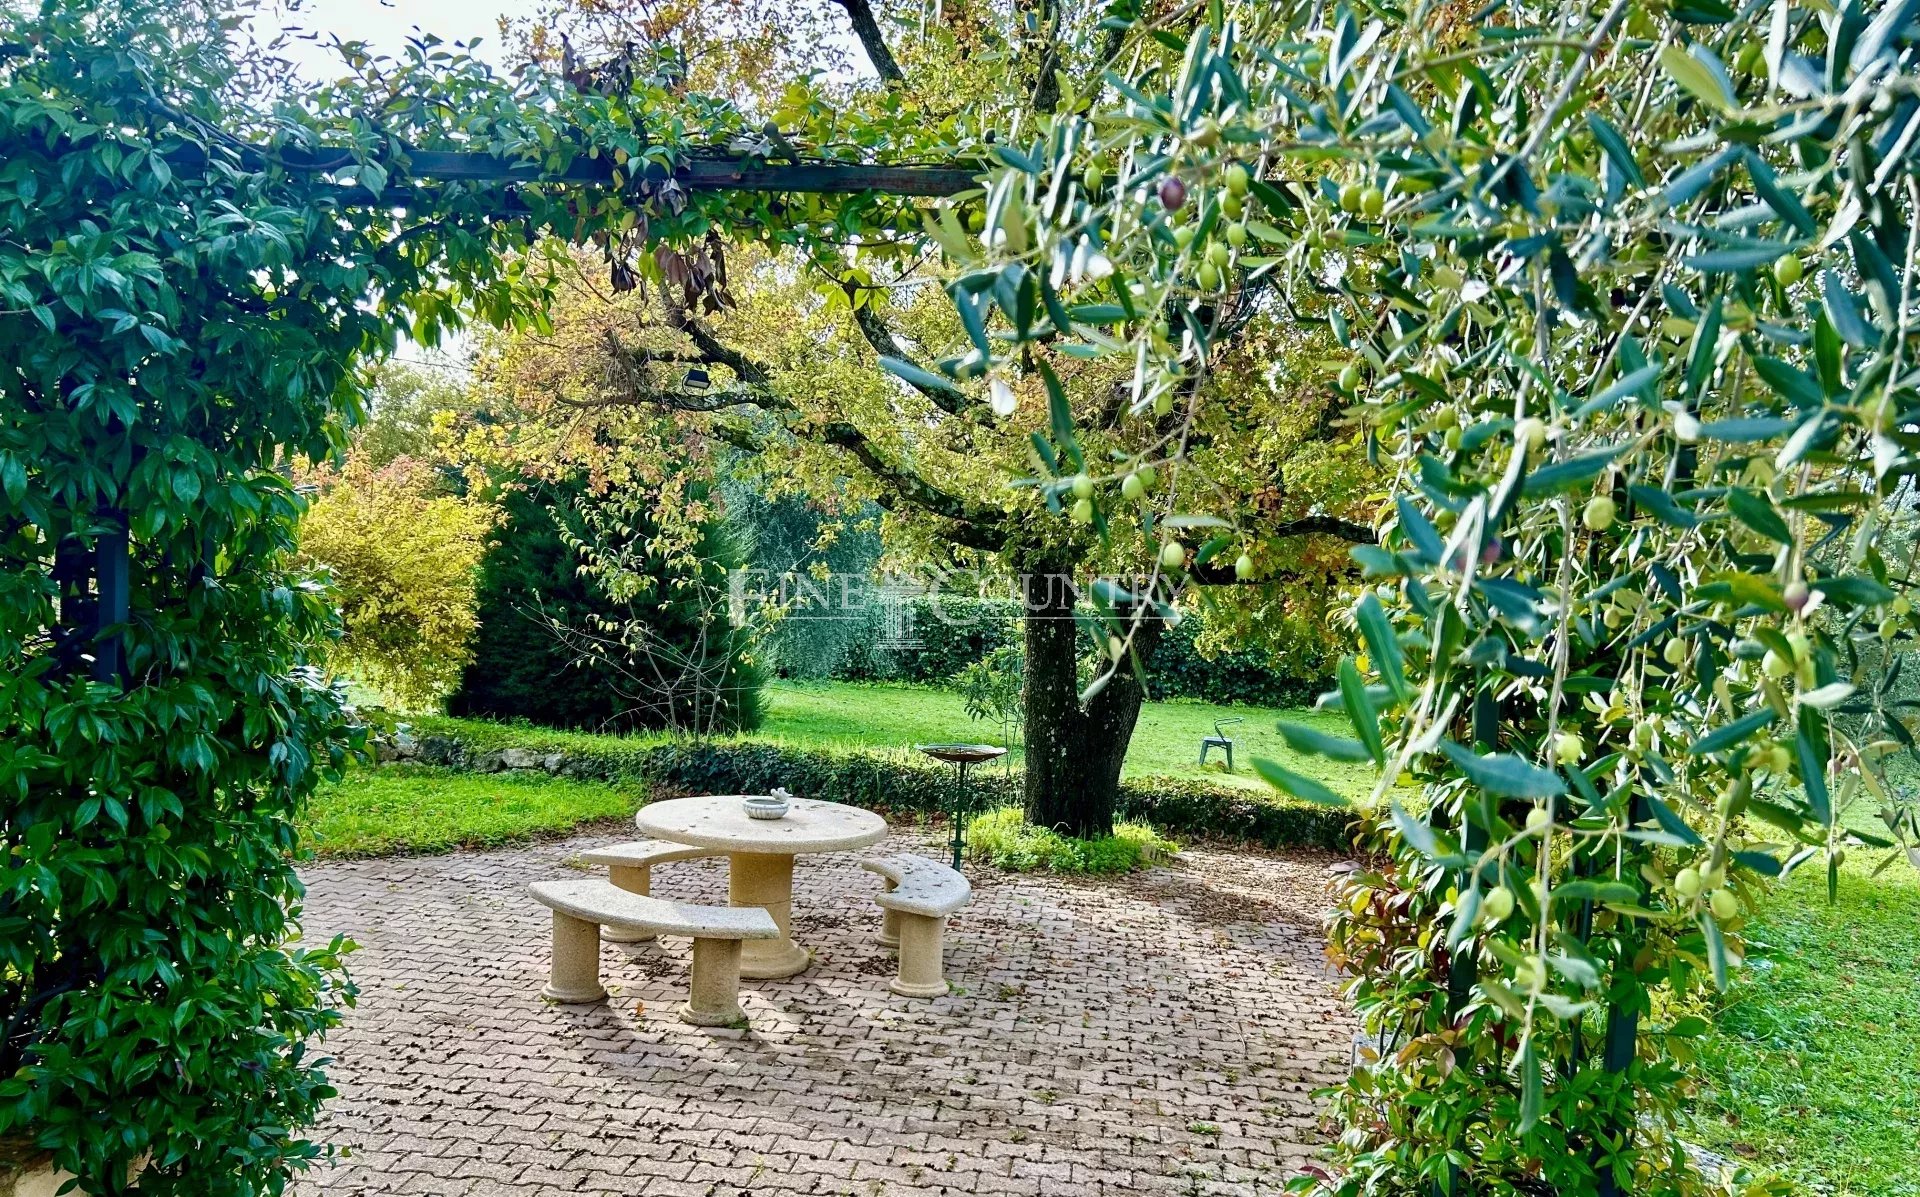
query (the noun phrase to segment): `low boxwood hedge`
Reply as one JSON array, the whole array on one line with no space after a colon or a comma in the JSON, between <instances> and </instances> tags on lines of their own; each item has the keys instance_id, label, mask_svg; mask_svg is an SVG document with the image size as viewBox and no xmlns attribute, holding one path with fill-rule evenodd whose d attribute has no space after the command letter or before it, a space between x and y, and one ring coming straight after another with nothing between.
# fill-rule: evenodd
<instances>
[{"instance_id":1,"label":"low boxwood hedge","mask_svg":"<svg viewBox=\"0 0 1920 1197\"><path fill-rule=\"evenodd\" d=\"M764 793L779 785L806 797L845 803L897 815L930 815L951 811L957 783L953 771L905 750L834 751L750 740L695 741L654 736L602 736L464 719L431 718L418 721L406 755L424 762L462 769L538 768L572 777L644 783L655 798L681 794ZM1147 776L1122 782L1117 817L1148 823L1175 837L1232 839L1272 846L1309 846L1344 851L1350 847L1348 812L1271 796L1253 795L1186 779ZM970 775L967 797L977 810L1019 801L1019 775L986 768Z\"/></svg>"}]
</instances>

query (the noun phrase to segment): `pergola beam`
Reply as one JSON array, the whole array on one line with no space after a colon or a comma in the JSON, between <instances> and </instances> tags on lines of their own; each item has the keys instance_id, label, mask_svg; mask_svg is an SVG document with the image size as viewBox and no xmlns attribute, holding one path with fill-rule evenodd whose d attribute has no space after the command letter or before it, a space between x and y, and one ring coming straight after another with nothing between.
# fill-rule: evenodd
<instances>
[{"instance_id":1,"label":"pergola beam","mask_svg":"<svg viewBox=\"0 0 1920 1197\"><path fill-rule=\"evenodd\" d=\"M564 170L550 172L537 163L482 153L410 149L401 161L390 159L381 162L397 182L454 182L505 185L567 184L613 187L615 170L622 171L624 188L642 181L662 182L671 179L689 190L840 194L875 192L901 196L939 198L978 189L980 168L952 166L902 166L833 162L773 163L757 157L690 156L673 166L618 167L609 157L576 156ZM275 152L271 162L296 173L327 174L355 165L353 152L342 149L307 150L288 148ZM354 202L407 206L410 196L403 185L392 192L376 194L358 187ZM166 155L177 171L204 167L206 153L197 147L183 147ZM252 167L267 165L265 151L242 151Z\"/></svg>"}]
</instances>

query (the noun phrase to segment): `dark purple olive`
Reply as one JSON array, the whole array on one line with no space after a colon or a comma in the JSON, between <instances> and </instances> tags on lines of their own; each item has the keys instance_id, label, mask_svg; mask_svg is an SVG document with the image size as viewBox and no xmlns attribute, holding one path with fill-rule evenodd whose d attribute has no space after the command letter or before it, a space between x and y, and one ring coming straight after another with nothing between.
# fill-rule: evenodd
<instances>
[{"instance_id":1,"label":"dark purple olive","mask_svg":"<svg viewBox=\"0 0 1920 1197\"><path fill-rule=\"evenodd\" d=\"M1172 212L1179 209L1185 204L1187 197L1187 186L1178 176L1168 176L1161 181L1158 188L1158 196L1165 210Z\"/></svg>"},{"instance_id":2,"label":"dark purple olive","mask_svg":"<svg viewBox=\"0 0 1920 1197\"><path fill-rule=\"evenodd\" d=\"M1505 556L1505 547L1502 541L1497 535L1487 541L1483 546L1481 554L1481 561L1483 565L1491 566L1499 563Z\"/></svg>"}]
</instances>

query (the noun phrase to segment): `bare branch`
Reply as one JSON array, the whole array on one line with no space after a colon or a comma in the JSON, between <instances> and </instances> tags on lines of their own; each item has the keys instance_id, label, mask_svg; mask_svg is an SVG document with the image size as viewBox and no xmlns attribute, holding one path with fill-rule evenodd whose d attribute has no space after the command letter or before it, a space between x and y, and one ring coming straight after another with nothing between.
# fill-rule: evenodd
<instances>
[{"instance_id":1,"label":"bare branch","mask_svg":"<svg viewBox=\"0 0 1920 1197\"><path fill-rule=\"evenodd\" d=\"M1041 49L1032 96L1032 107L1035 112L1042 115L1053 113L1058 108L1061 98L1058 76L1061 65L1059 54L1059 40L1061 16L1058 0L1038 0L1039 15L1036 40Z\"/></svg>"},{"instance_id":2,"label":"bare branch","mask_svg":"<svg viewBox=\"0 0 1920 1197\"><path fill-rule=\"evenodd\" d=\"M875 501L890 513L905 506L946 521L943 537L961 546L994 553L1007 546L1009 517L997 510L981 507L933 486L905 467L887 460L860 430L847 423L831 423L803 435L849 452L884 489ZM778 450L762 434L741 422L720 421L711 426L712 436L750 455L763 455Z\"/></svg>"},{"instance_id":3,"label":"bare branch","mask_svg":"<svg viewBox=\"0 0 1920 1197\"><path fill-rule=\"evenodd\" d=\"M855 33L861 44L871 65L882 80L890 86L904 84L905 77L897 61L887 45L869 0L832 0L848 14Z\"/></svg>"},{"instance_id":4,"label":"bare branch","mask_svg":"<svg viewBox=\"0 0 1920 1197\"><path fill-rule=\"evenodd\" d=\"M690 314L684 307L663 295L662 304L668 324L686 335L708 363L728 366L744 383L763 387L770 384L770 374L765 366L721 341L696 317Z\"/></svg>"},{"instance_id":5,"label":"bare branch","mask_svg":"<svg viewBox=\"0 0 1920 1197\"><path fill-rule=\"evenodd\" d=\"M873 310L871 303L855 308L854 316L855 323L865 340L879 355L911 360L883 318ZM942 410L951 415L959 415L969 408L977 408L981 405L952 384L939 386L908 383Z\"/></svg>"},{"instance_id":6,"label":"bare branch","mask_svg":"<svg viewBox=\"0 0 1920 1197\"><path fill-rule=\"evenodd\" d=\"M1268 535L1279 537L1314 535L1334 536L1355 544L1377 544L1377 537L1371 527L1352 521L1330 516L1309 516L1286 522L1266 530Z\"/></svg>"},{"instance_id":7,"label":"bare branch","mask_svg":"<svg viewBox=\"0 0 1920 1197\"><path fill-rule=\"evenodd\" d=\"M910 469L889 461L857 427L842 421L823 425L818 434L824 442L847 450L875 477L906 501L923 510L962 523L998 523L1003 517L999 511L980 507L961 497L935 487Z\"/></svg>"}]
</instances>

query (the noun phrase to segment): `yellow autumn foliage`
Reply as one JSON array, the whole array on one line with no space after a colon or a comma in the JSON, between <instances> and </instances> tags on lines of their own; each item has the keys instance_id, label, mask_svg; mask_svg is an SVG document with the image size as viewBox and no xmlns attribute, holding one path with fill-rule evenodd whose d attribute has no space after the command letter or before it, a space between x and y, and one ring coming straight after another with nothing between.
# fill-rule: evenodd
<instances>
[{"instance_id":1,"label":"yellow autumn foliage","mask_svg":"<svg viewBox=\"0 0 1920 1197\"><path fill-rule=\"evenodd\" d=\"M338 675L350 675L378 691L389 702L408 710L431 706L452 689L471 657L476 620L475 581L495 515L492 506L449 492L439 472L413 458L401 458L377 469L351 453L343 467L314 474L319 490L301 524L302 556L329 579L346 631L330 657L329 666Z\"/></svg>"}]
</instances>

